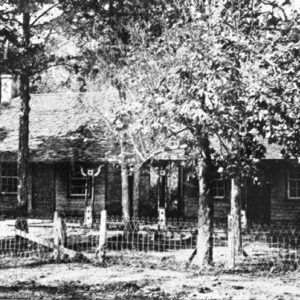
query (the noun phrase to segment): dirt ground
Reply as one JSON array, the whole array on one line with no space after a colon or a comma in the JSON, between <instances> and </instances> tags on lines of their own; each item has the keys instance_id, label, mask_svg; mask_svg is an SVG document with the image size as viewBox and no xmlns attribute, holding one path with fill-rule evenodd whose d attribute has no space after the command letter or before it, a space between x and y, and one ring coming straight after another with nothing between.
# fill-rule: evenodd
<instances>
[{"instance_id":1,"label":"dirt ground","mask_svg":"<svg viewBox=\"0 0 300 300\"><path fill-rule=\"evenodd\" d=\"M0 299L141 299L245 299L300 299L300 272L294 271L266 270L255 270L228 272L225 267L219 266L201 273L195 268L186 268L185 263L185 253L180 253L175 256L163 256L159 254L143 255L136 253L135 255L109 256L106 265L95 262L66 262L58 264L31 258L27 259L6 258L1 260L0 273Z\"/></svg>"}]
</instances>

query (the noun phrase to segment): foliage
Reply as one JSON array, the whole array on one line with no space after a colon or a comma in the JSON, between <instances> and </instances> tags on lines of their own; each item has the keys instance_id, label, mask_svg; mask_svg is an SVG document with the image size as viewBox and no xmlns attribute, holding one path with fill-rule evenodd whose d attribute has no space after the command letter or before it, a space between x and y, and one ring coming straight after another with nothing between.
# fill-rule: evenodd
<instances>
[{"instance_id":1,"label":"foliage","mask_svg":"<svg viewBox=\"0 0 300 300\"><path fill-rule=\"evenodd\" d=\"M298 96L297 77L299 71L296 48L298 41L296 34L298 26L298 16L284 14L283 8L269 1L270 10L264 1L223 1L190 11L190 20L180 20L170 28L165 27L162 35L149 44L142 42L131 51L128 64L123 73L127 85L140 92L152 118L152 128L154 135L158 132L176 136L191 158L201 156L201 139L206 135L210 136L213 157L224 176L255 177L257 164L265 152L265 142L279 142L286 150L291 140L297 141L299 126L297 119L298 109L294 104ZM187 5L182 11L188 10Z\"/></svg>"}]
</instances>

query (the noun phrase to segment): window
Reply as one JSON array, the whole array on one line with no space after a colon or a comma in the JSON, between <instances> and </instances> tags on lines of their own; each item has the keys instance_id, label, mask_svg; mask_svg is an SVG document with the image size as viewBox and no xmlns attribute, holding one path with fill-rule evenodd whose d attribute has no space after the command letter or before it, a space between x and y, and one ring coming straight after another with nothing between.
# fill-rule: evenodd
<instances>
[{"instance_id":1,"label":"window","mask_svg":"<svg viewBox=\"0 0 300 300\"><path fill-rule=\"evenodd\" d=\"M6 194L16 194L17 192L18 179L17 170L17 165L12 163L3 163L1 167L1 193Z\"/></svg>"},{"instance_id":2,"label":"window","mask_svg":"<svg viewBox=\"0 0 300 300\"><path fill-rule=\"evenodd\" d=\"M224 199L225 197L225 181L220 179L214 179L212 185L212 194L215 199Z\"/></svg>"},{"instance_id":3,"label":"window","mask_svg":"<svg viewBox=\"0 0 300 300\"><path fill-rule=\"evenodd\" d=\"M70 178L70 195L73 196L85 196L86 190L86 184L87 186L87 193L89 196L90 190L90 186L89 182L88 177L84 177L81 173L79 164L71 167Z\"/></svg>"},{"instance_id":4,"label":"window","mask_svg":"<svg viewBox=\"0 0 300 300\"><path fill-rule=\"evenodd\" d=\"M298 170L294 170L289 172L288 175L288 198L291 199L300 199L300 169Z\"/></svg>"}]
</instances>

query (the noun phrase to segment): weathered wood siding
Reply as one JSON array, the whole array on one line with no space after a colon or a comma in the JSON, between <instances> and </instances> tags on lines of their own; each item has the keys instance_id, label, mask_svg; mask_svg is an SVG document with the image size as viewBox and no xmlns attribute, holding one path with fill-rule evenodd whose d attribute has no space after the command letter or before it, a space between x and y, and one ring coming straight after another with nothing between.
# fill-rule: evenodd
<instances>
[{"instance_id":1,"label":"weathered wood siding","mask_svg":"<svg viewBox=\"0 0 300 300\"><path fill-rule=\"evenodd\" d=\"M199 190L198 179L195 177L189 178L187 177L184 183L184 198L185 216L190 217L197 218L199 205ZM214 199L214 217L217 219L222 219L222 220L226 219L230 209L229 193L228 184L226 187L226 198L222 199Z\"/></svg>"},{"instance_id":2,"label":"weathered wood siding","mask_svg":"<svg viewBox=\"0 0 300 300\"><path fill-rule=\"evenodd\" d=\"M271 201L270 196L271 198L270 191L270 184L265 182L259 185L253 184L250 180L247 182L246 197L247 197L246 204L247 217L249 221L267 223L269 222L271 217L270 210Z\"/></svg>"},{"instance_id":3,"label":"weathered wood siding","mask_svg":"<svg viewBox=\"0 0 300 300\"><path fill-rule=\"evenodd\" d=\"M54 209L64 211L69 214L83 215L85 201L84 196L70 196L69 187L70 163L47 164L35 163L30 166L28 183L29 197L28 206L29 210L32 214L47 215L52 214ZM287 176L288 172L291 168L300 167L295 163L287 163L276 161L266 162L266 175L268 183L264 186L255 186L248 183L245 195L248 199L245 201L249 219L256 221L270 221L289 220L294 221L300 219L300 200L288 199L287 192ZM108 215L116 215L121 216L122 206L121 197L121 172L119 167L110 164L103 168L99 176L95 178L95 199L94 206L96 214L100 214L100 211L105 208L108 212ZM140 180L140 189L139 216L157 216L158 188L158 173L151 167L143 171ZM184 217L197 217L198 207L198 183L197 178L193 177L185 178L183 179ZM13 214L17 205L17 194L0 194L0 214ZM226 199L215 199L215 218L220 219L226 219L229 212L230 206L229 198L230 190L227 186L227 195ZM171 200L176 198L176 188L174 184L178 177L174 176L173 188L169 182L168 192L172 193L170 197L166 199L169 205ZM46 197L48 202L42 207L40 202L38 197ZM36 188L38 185L40 195L37 196ZM49 201L51 194L52 196L53 206ZM40 170L44 174L39 174L36 170ZM2 167L0 163L0 172ZM41 202L45 202L43 198Z\"/></svg>"},{"instance_id":4,"label":"weathered wood siding","mask_svg":"<svg viewBox=\"0 0 300 300\"><path fill-rule=\"evenodd\" d=\"M15 213L17 205L18 205L17 200L17 194L4 194L0 193L0 215L12 214L13 215ZM29 169L29 174L27 185L28 183L28 211L31 212L32 202L32 166L30 166ZM0 174L2 174L2 165L0 162Z\"/></svg>"},{"instance_id":5,"label":"weathered wood siding","mask_svg":"<svg viewBox=\"0 0 300 300\"><path fill-rule=\"evenodd\" d=\"M107 198L105 203L105 207L109 216L113 215L114 216L121 216L122 214L122 202L121 175L121 171L120 167L112 165L108 165L107 170Z\"/></svg>"},{"instance_id":6,"label":"weathered wood siding","mask_svg":"<svg viewBox=\"0 0 300 300\"><path fill-rule=\"evenodd\" d=\"M4 194L0 193L0 215L2 215L14 213L15 209L17 206L17 195L15 194ZM2 174L2 166L0 163L0 174Z\"/></svg>"},{"instance_id":7,"label":"weathered wood siding","mask_svg":"<svg viewBox=\"0 0 300 300\"><path fill-rule=\"evenodd\" d=\"M149 167L145 167L141 172L139 186L139 195L140 199L139 204L139 215L140 217L152 215L155 210L156 212L156 203L154 203L154 199L150 197L150 169Z\"/></svg>"},{"instance_id":8,"label":"weathered wood siding","mask_svg":"<svg viewBox=\"0 0 300 300\"><path fill-rule=\"evenodd\" d=\"M31 174L34 179L31 184L32 190L32 196L31 207L31 211L34 215L39 216L52 216L55 208L55 170L53 164L36 164L31 167L32 170Z\"/></svg>"},{"instance_id":9,"label":"weathered wood siding","mask_svg":"<svg viewBox=\"0 0 300 300\"><path fill-rule=\"evenodd\" d=\"M56 172L55 181L55 187L56 209L71 214L78 215L83 215L84 210L85 206L85 196L71 196L69 191L70 189L70 164L57 164L55 167L55 174ZM105 188L106 168L104 167L98 177L95 177L95 189L94 208L95 214L100 214L100 211L105 208ZM91 201L90 195L88 198L88 205ZM97 169L96 165L92 168Z\"/></svg>"},{"instance_id":10,"label":"weathered wood siding","mask_svg":"<svg viewBox=\"0 0 300 300\"><path fill-rule=\"evenodd\" d=\"M187 177L184 183L184 205L185 211L184 215L187 217L197 217L198 213L199 201L199 196L198 198L199 193L198 182L196 177Z\"/></svg>"},{"instance_id":11,"label":"weathered wood siding","mask_svg":"<svg viewBox=\"0 0 300 300\"><path fill-rule=\"evenodd\" d=\"M300 221L300 199L288 199L287 190L288 188L287 183L287 179L288 171L296 167L300 168L296 163L284 164L274 162L272 168L269 173L270 183L270 194L271 204L270 202L271 210L271 220L274 221L285 220L296 221Z\"/></svg>"}]
</instances>

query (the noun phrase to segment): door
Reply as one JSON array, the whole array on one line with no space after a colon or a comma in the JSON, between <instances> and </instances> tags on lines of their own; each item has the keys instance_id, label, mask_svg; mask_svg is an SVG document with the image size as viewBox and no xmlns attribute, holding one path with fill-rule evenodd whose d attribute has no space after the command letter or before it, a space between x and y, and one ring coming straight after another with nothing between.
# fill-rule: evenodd
<instances>
[{"instance_id":1,"label":"door","mask_svg":"<svg viewBox=\"0 0 300 300\"><path fill-rule=\"evenodd\" d=\"M34 215L39 216L52 216L53 212L55 208L55 188L54 173L54 169L53 165L42 164L38 164L33 167L32 190L32 208Z\"/></svg>"},{"instance_id":2,"label":"door","mask_svg":"<svg viewBox=\"0 0 300 300\"><path fill-rule=\"evenodd\" d=\"M270 220L270 185L268 184L263 184L259 186L250 183L247 187L247 215L250 221L261 223L268 223Z\"/></svg>"}]
</instances>

